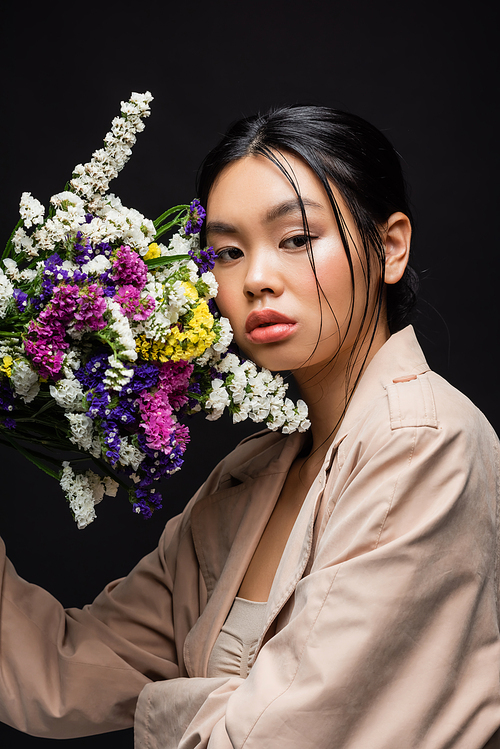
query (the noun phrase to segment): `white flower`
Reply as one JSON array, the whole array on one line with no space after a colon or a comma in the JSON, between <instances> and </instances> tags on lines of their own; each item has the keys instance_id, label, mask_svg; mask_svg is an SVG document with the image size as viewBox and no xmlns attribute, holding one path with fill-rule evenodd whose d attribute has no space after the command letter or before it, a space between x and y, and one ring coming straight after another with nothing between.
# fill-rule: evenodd
<instances>
[{"instance_id":1,"label":"white flower","mask_svg":"<svg viewBox=\"0 0 500 749\"><path fill-rule=\"evenodd\" d=\"M4 316L11 301L14 288L13 285L0 267L0 317Z\"/></svg>"},{"instance_id":2,"label":"white flower","mask_svg":"<svg viewBox=\"0 0 500 749\"><path fill-rule=\"evenodd\" d=\"M74 379L74 372L80 368L81 362L81 355L76 347L68 350L64 359L63 364L62 371L65 378L70 379Z\"/></svg>"},{"instance_id":3,"label":"white flower","mask_svg":"<svg viewBox=\"0 0 500 749\"><path fill-rule=\"evenodd\" d=\"M216 296L218 289L218 285L214 275L211 271L207 271L201 275L201 280L207 285L209 290L208 295L212 298Z\"/></svg>"},{"instance_id":4,"label":"white flower","mask_svg":"<svg viewBox=\"0 0 500 749\"><path fill-rule=\"evenodd\" d=\"M117 359L114 355L109 355L108 360L109 368L107 369L103 380L104 386L108 389L119 391L131 381L135 369L126 367L121 360Z\"/></svg>"},{"instance_id":5,"label":"white flower","mask_svg":"<svg viewBox=\"0 0 500 749\"><path fill-rule=\"evenodd\" d=\"M104 495L116 496L118 484L108 476L103 479L92 471L76 474L67 460L62 463L63 469L60 484L65 493L76 522L79 529L83 529L96 518L95 505L101 501Z\"/></svg>"},{"instance_id":6,"label":"white flower","mask_svg":"<svg viewBox=\"0 0 500 749\"><path fill-rule=\"evenodd\" d=\"M174 255L181 254L187 254L191 248L191 243L190 239L182 236L177 232L171 239L168 246L169 253Z\"/></svg>"},{"instance_id":7,"label":"white flower","mask_svg":"<svg viewBox=\"0 0 500 749\"><path fill-rule=\"evenodd\" d=\"M38 250L35 245L33 240L21 226L15 232L12 238L14 248L17 253L25 252L29 257L36 257L38 254Z\"/></svg>"},{"instance_id":8,"label":"white flower","mask_svg":"<svg viewBox=\"0 0 500 749\"><path fill-rule=\"evenodd\" d=\"M229 319L224 317L222 317L217 321L219 329L219 337L217 341L212 346L214 350L219 353L225 352L230 344L233 338L233 333L231 325Z\"/></svg>"},{"instance_id":9,"label":"white flower","mask_svg":"<svg viewBox=\"0 0 500 749\"><path fill-rule=\"evenodd\" d=\"M95 435L92 440L91 448L90 446L89 452L92 456L96 458L100 458L102 453L102 448L101 441L99 435Z\"/></svg>"},{"instance_id":10,"label":"white flower","mask_svg":"<svg viewBox=\"0 0 500 749\"><path fill-rule=\"evenodd\" d=\"M99 275L103 273L111 267L111 263L109 259L104 255L96 255L93 259L83 265L81 269L83 273Z\"/></svg>"},{"instance_id":11,"label":"white flower","mask_svg":"<svg viewBox=\"0 0 500 749\"><path fill-rule=\"evenodd\" d=\"M111 322L108 327L115 335L118 340L118 345L120 357L134 362L137 358L136 346L134 336L127 318L123 314L119 304L108 297L106 299L107 310L111 318Z\"/></svg>"},{"instance_id":12,"label":"white flower","mask_svg":"<svg viewBox=\"0 0 500 749\"><path fill-rule=\"evenodd\" d=\"M31 367L27 360L23 358L14 361L12 371L11 382L17 395L21 397L25 403L29 403L35 398L38 393L40 388L38 375Z\"/></svg>"},{"instance_id":13,"label":"white flower","mask_svg":"<svg viewBox=\"0 0 500 749\"><path fill-rule=\"evenodd\" d=\"M23 192L21 197L20 206L20 214L25 228L29 228L33 225L40 224L43 222L44 212L45 211L44 207L37 199L33 198L29 192Z\"/></svg>"},{"instance_id":14,"label":"white flower","mask_svg":"<svg viewBox=\"0 0 500 749\"><path fill-rule=\"evenodd\" d=\"M113 119L111 131L104 138L104 148L94 152L91 161L84 165L78 165L74 171L77 175L71 182L72 188L80 195L88 200L88 207L94 212L102 209L104 202L102 195L107 191L110 181L115 178L128 159L131 153L131 147L135 144L136 134L145 127L141 119L149 115L149 102L153 99L148 91L146 94L132 94L130 102L122 102L121 110L123 117Z\"/></svg>"},{"instance_id":15,"label":"white flower","mask_svg":"<svg viewBox=\"0 0 500 749\"><path fill-rule=\"evenodd\" d=\"M62 192L55 194L50 198L50 202L57 207L64 207L64 210L67 211L74 207L81 215L85 216L85 205L83 200L73 192L67 191L62 191Z\"/></svg>"},{"instance_id":16,"label":"white flower","mask_svg":"<svg viewBox=\"0 0 500 749\"><path fill-rule=\"evenodd\" d=\"M128 437L126 437L121 440L120 451L120 463L124 466L130 466L135 472L145 457L145 453L144 453L133 445L129 443Z\"/></svg>"},{"instance_id":17,"label":"white flower","mask_svg":"<svg viewBox=\"0 0 500 749\"><path fill-rule=\"evenodd\" d=\"M54 385L49 385L50 394L59 405L66 409L76 410L80 411L84 410L82 403L84 394L80 383L75 377L61 379Z\"/></svg>"},{"instance_id":18,"label":"white flower","mask_svg":"<svg viewBox=\"0 0 500 749\"><path fill-rule=\"evenodd\" d=\"M6 268L5 273L11 279L16 281L20 279L20 274L18 266L16 262L9 258L5 258L3 262Z\"/></svg>"},{"instance_id":19,"label":"white flower","mask_svg":"<svg viewBox=\"0 0 500 749\"><path fill-rule=\"evenodd\" d=\"M84 451L88 451L91 448L93 440L93 426L92 419L82 413L66 413L65 415L70 423L70 440Z\"/></svg>"},{"instance_id":20,"label":"white flower","mask_svg":"<svg viewBox=\"0 0 500 749\"><path fill-rule=\"evenodd\" d=\"M118 482L106 475L103 480L104 486L104 493L109 496L114 497L116 496L119 486Z\"/></svg>"},{"instance_id":21,"label":"white flower","mask_svg":"<svg viewBox=\"0 0 500 749\"><path fill-rule=\"evenodd\" d=\"M221 379L214 379L212 383L212 389L205 404L205 408L210 411L206 418L211 421L216 420L221 416L224 410L230 403L230 398L225 388L224 383Z\"/></svg>"},{"instance_id":22,"label":"white flower","mask_svg":"<svg viewBox=\"0 0 500 749\"><path fill-rule=\"evenodd\" d=\"M79 529L84 528L94 520L96 516L94 507L95 503L94 498L94 492L88 478L83 474L75 474L68 461L64 461L62 474L60 482L61 487L65 493L76 522Z\"/></svg>"}]
</instances>

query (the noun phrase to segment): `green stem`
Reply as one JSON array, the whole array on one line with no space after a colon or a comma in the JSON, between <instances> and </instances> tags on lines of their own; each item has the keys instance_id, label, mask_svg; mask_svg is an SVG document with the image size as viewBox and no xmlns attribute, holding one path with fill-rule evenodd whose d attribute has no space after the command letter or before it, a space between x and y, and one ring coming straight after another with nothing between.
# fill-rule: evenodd
<instances>
[{"instance_id":1,"label":"green stem","mask_svg":"<svg viewBox=\"0 0 500 749\"><path fill-rule=\"evenodd\" d=\"M171 229L171 228L179 223L179 220L181 216L181 214L179 214L179 215L167 224L166 224L160 228L158 230L154 238L154 242L155 241L161 236Z\"/></svg>"},{"instance_id":2,"label":"green stem","mask_svg":"<svg viewBox=\"0 0 500 749\"><path fill-rule=\"evenodd\" d=\"M11 250L13 246L12 243L12 239L14 235L18 228L20 228L23 224L23 220L19 219L10 236L8 240L4 250L2 254L1 259L2 260L10 255Z\"/></svg>"},{"instance_id":3,"label":"green stem","mask_svg":"<svg viewBox=\"0 0 500 749\"><path fill-rule=\"evenodd\" d=\"M24 448L8 435L5 434L5 437L12 447L25 457L31 462L48 475L57 480L60 480L60 471L56 472L47 466L38 458L34 452ZM43 460L46 460L45 455Z\"/></svg>"},{"instance_id":4,"label":"green stem","mask_svg":"<svg viewBox=\"0 0 500 749\"><path fill-rule=\"evenodd\" d=\"M107 475L117 482L121 486L128 492L130 487L116 474L112 472L107 463L96 457L92 457L93 462Z\"/></svg>"},{"instance_id":5,"label":"green stem","mask_svg":"<svg viewBox=\"0 0 500 749\"><path fill-rule=\"evenodd\" d=\"M162 224L166 218L172 214L179 211L179 217L186 210L189 208L189 204L181 204L183 205L178 205L171 208L166 211L153 221L154 226L156 228Z\"/></svg>"}]
</instances>

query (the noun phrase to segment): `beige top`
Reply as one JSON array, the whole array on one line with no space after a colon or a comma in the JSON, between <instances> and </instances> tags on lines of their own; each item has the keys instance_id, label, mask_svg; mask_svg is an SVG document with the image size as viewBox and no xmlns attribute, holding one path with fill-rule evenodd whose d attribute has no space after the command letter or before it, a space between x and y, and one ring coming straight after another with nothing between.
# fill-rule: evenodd
<instances>
[{"instance_id":1,"label":"beige top","mask_svg":"<svg viewBox=\"0 0 500 749\"><path fill-rule=\"evenodd\" d=\"M256 602L236 597L232 607L217 639L209 659L207 677L238 676L245 679L250 671L253 658L264 627L266 602Z\"/></svg>"},{"instance_id":2,"label":"beige top","mask_svg":"<svg viewBox=\"0 0 500 749\"><path fill-rule=\"evenodd\" d=\"M136 723L136 748L259 749L481 749L500 724L500 649L498 577L499 443L487 421L469 400L429 369L411 327L393 335L372 359L352 398L332 448L300 511L270 590L263 630L249 677L207 677L209 658L276 502L290 466L302 447L302 436L265 432L242 443L216 468L182 514L169 522L155 551L143 559L125 579L110 584L89 608L64 611L51 595L19 579L0 546L0 720L37 735L61 738L121 729Z\"/></svg>"}]
</instances>

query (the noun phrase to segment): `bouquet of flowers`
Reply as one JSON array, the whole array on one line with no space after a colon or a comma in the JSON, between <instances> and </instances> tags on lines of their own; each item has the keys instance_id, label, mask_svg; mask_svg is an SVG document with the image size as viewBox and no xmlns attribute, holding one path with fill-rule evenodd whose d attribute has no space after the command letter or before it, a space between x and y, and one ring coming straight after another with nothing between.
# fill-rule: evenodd
<instances>
[{"instance_id":1,"label":"bouquet of flowers","mask_svg":"<svg viewBox=\"0 0 500 749\"><path fill-rule=\"evenodd\" d=\"M114 496L120 484L126 489L134 511L147 518L163 504L154 482L180 469L189 436L186 418L199 411L214 421L228 408L236 422L248 418L287 432L308 429L307 408L301 400L295 405L285 396L286 386L281 378L230 351L232 333L229 321L219 315L213 300L217 292L212 248L202 249L198 238L205 214L198 200L171 208L154 222L126 207L107 189L127 161L138 132L143 129L152 95L135 93L121 107L121 116L114 119L103 148L94 153L89 163L77 166L65 190L51 197L47 218L42 204L28 193L22 193L19 221L3 253L0 271L0 443L12 446L47 473L60 481L79 529L95 519L95 506L106 494ZM98 472L75 467L91 458ZM177 227L177 231L165 245L157 240ZM72 451L71 462L60 458L60 451Z\"/></svg>"}]
</instances>

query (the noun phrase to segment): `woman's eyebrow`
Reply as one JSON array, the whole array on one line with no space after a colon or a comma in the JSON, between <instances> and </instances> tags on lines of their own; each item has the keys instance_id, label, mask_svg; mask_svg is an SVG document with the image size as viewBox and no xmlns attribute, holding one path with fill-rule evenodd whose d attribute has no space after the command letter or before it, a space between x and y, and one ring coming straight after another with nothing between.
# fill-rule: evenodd
<instances>
[{"instance_id":1,"label":"woman's eyebrow","mask_svg":"<svg viewBox=\"0 0 500 749\"><path fill-rule=\"evenodd\" d=\"M237 233L237 229L233 225L218 221L209 221L206 226L206 234L212 233L223 234L233 234Z\"/></svg>"},{"instance_id":2,"label":"woman's eyebrow","mask_svg":"<svg viewBox=\"0 0 500 749\"><path fill-rule=\"evenodd\" d=\"M296 198L285 201L268 210L266 217L266 222L271 222L290 213L297 212L301 213L301 204L305 207L317 208L318 209L323 210L323 206L320 204L308 198L305 197L300 200Z\"/></svg>"},{"instance_id":3,"label":"woman's eyebrow","mask_svg":"<svg viewBox=\"0 0 500 749\"><path fill-rule=\"evenodd\" d=\"M270 223L291 213L297 212L301 214L301 204L297 197L283 202L269 209L266 214L265 219L265 223ZM234 225L216 220L207 222L206 233L227 234L237 234L237 229ZM322 205L308 198L302 198L302 206L323 210L325 208Z\"/></svg>"}]
</instances>

